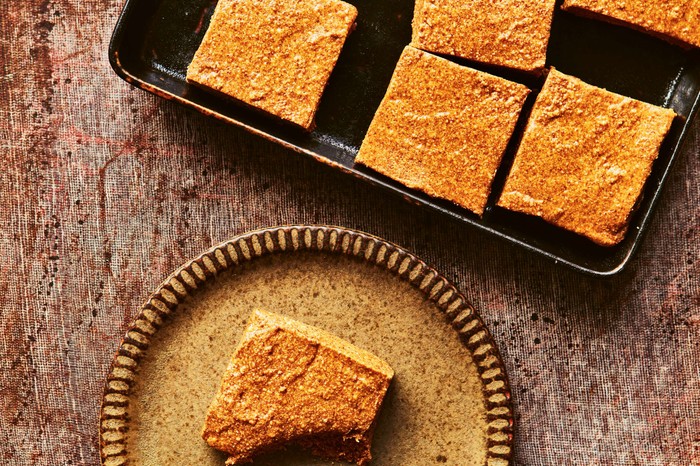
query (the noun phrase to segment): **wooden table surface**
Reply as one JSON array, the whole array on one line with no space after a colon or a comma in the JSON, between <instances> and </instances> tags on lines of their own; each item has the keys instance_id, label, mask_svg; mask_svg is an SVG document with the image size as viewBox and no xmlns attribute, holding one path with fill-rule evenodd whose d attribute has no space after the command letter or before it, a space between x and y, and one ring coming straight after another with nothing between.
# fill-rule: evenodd
<instances>
[{"instance_id":1,"label":"wooden table surface","mask_svg":"<svg viewBox=\"0 0 700 466\"><path fill-rule=\"evenodd\" d=\"M700 118L696 122L669 180L649 234L628 271L609 279L591 279L494 239L436 213L427 212L314 161L128 86L110 70L106 47L123 0L1 0L0 9L0 143L3 166L0 172L0 297L0 450L4 465L98 465L97 437L98 413L104 377L125 328L152 290L177 266L213 245L238 233L266 226L294 223L336 224L371 232L414 251L456 283L479 308L500 347L510 375L517 418L516 465L700 465Z\"/></svg>"}]
</instances>

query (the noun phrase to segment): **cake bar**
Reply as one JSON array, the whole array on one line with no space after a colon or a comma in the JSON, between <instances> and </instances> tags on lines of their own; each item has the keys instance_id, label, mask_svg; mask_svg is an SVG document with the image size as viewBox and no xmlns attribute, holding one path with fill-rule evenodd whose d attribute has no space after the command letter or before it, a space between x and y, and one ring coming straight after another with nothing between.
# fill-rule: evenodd
<instances>
[{"instance_id":1,"label":"cake bar","mask_svg":"<svg viewBox=\"0 0 700 466\"><path fill-rule=\"evenodd\" d=\"M496 3L492 0L416 0L413 22L413 33L411 45L424 50L437 53L457 56L478 62L530 72L540 72L545 66L547 49L556 0L525 1L521 0L500 0Z\"/></svg>"},{"instance_id":2,"label":"cake bar","mask_svg":"<svg viewBox=\"0 0 700 466\"><path fill-rule=\"evenodd\" d=\"M208 411L202 436L212 447L230 454L226 464L235 465L251 461L257 455L278 449L286 444L294 443L330 460L365 464L371 459L370 448L378 413L394 373L387 363L375 356L329 333L282 316L258 310L254 312L225 373L219 390Z\"/></svg>"},{"instance_id":3,"label":"cake bar","mask_svg":"<svg viewBox=\"0 0 700 466\"><path fill-rule=\"evenodd\" d=\"M609 92L552 69L536 101L513 165L498 204L504 208L540 217L553 224L584 236L601 246L612 246L621 242L627 231L631 215L639 199L655 159L675 117L673 111Z\"/></svg>"},{"instance_id":4,"label":"cake bar","mask_svg":"<svg viewBox=\"0 0 700 466\"><path fill-rule=\"evenodd\" d=\"M451 201L480 215L484 213L494 177L512 134L529 91L525 86L459 65L409 46L405 48L400 58L386 94L375 115L355 161L398 181L411 188L418 189L430 195Z\"/></svg>"},{"instance_id":5,"label":"cake bar","mask_svg":"<svg viewBox=\"0 0 700 466\"><path fill-rule=\"evenodd\" d=\"M220 93L281 118L308 130L312 128L314 116L324 89L357 16L356 7L339 0L308 0L301 2L294 0L219 0L208 29L187 71L187 81Z\"/></svg>"},{"instance_id":6,"label":"cake bar","mask_svg":"<svg viewBox=\"0 0 700 466\"><path fill-rule=\"evenodd\" d=\"M700 0L565 0L562 9L584 16L587 16L625 25L662 38L668 41L687 46L700 47Z\"/></svg>"}]
</instances>

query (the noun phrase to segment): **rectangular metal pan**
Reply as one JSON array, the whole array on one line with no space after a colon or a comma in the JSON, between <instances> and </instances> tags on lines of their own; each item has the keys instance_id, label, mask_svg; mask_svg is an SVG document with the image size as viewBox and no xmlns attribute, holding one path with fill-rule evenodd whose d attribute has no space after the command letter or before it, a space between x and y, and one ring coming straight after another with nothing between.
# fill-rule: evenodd
<instances>
[{"instance_id":1,"label":"rectangular metal pan","mask_svg":"<svg viewBox=\"0 0 700 466\"><path fill-rule=\"evenodd\" d=\"M357 29L350 35L324 94L317 114L315 130L309 134L238 104L188 84L185 79L186 70L205 32L215 5L214 0L128 0L114 31L109 50L110 61L117 74L135 86L236 125L375 184L422 206L440 211L484 232L513 243L580 271L599 276L614 275L626 266L638 247L658 200L664 183L700 104L700 53L679 48L639 32L556 11L548 54L548 64L600 87L654 104L673 108L680 116L666 142L645 189L644 196L634 216L626 239L616 247L604 248L531 217L517 214L495 207L495 200L511 165L516 142L512 143L497 176L486 213L482 219L461 208L409 189L364 167L355 166L353 161L373 116L385 92L401 51L410 41L414 0L350 0L359 10ZM542 85L542 79L471 64L475 67L523 83L536 90Z\"/></svg>"}]
</instances>

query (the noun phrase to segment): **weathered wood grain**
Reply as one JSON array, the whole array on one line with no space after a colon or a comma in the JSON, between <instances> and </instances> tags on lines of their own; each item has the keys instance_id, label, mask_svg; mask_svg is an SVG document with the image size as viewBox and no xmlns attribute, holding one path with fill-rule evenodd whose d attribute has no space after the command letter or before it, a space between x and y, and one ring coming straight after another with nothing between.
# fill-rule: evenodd
<instances>
[{"instance_id":1,"label":"weathered wood grain","mask_svg":"<svg viewBox=\"0 0 700 466\"><path fill-rule=\"evenodd\" d=\"M0 171L0 394L0 454L4 465L98 464L96 431L102 381L124 328L146 297L173 268L212 245L248 229L284 223L325 223L345 225L377 234L411 249L459 284L481 310L501 349L510 373L518 417L517 465L700 465L700 183L700 119L696 123L667 187L650 232L630 270L608 281L585 278L435 214L416 209L381 191L262 140L131 88L113 74L106 59L107 41L123 2L87 0L4 0L0 2L0 140L3 167Z\"/></svg>"}]
</instances>

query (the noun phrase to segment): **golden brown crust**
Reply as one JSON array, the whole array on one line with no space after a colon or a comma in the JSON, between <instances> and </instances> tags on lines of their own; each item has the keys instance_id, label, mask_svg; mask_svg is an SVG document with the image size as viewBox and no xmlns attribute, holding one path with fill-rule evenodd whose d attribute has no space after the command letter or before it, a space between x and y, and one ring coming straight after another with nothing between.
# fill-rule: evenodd
<instances>
[{"instance_id":1,"label":"golden brown crust","mask_svg":"<svg viewBox=\"0 0 700 466\"><path fill-rule=\"evenodd\" d=\"M489 0L416 0L413 28L412 46L428 51L457 56L483 63L490 64L532 72L542 70L545 65L547 48L556 0L503 0L496 2Z\"/></svg>"},{"instance_id":2,"label":"golden brown crust","mask_svg":"<svg viewBox=\"0 0 700 466\"><path fill-rule=\"evenodd\" d=\"M631 214L639 198L654 161L675 117L673 111L618 95L590 85L552 69L536 101L513 165L498 204L504 208L538 216L553 224L584 236L603 246L611 246L621 242L627 231Z\"/></svg>"},{"instance_id":3,"label":"golden brown crust","mask_svg":"<svg viewBox=\"0 0 700 466\"><path fill-rule=\"evenodd\" d=\"M700 47L700 0L674 0L670 1L654 0L565 0L562 9L586 16L591 16L612 22L624 24L631 27L666 39L671 42Z\"/></svg>"},{"instance_id":4,"label":"golden brown crust","mask_svg":"<svg viewBox=\"0 0 700 466\"><path fill-rule=\"evenodd\" d=\"M284 317L256 310L225 374L220 388L208 411L202 437L213 447L230 454L227 464L247 463L255 456L293 442L332 459L349 461L364 464L371 458L370 447L376 418L393 374L391 368L377 357L325 332Z\"/></svg>"},{"instance_id":5,"label":"golden brown crust","mask_svg":"<svg viewBox=\"0 0 700 466\"><path fill-rule=\"evenodd\" d=\"M492 182L529 91L527 87L462 66L411 47L406 47L398 63L387 92L371 124L358 155L356 161L398 181L409 187L421 190L432 196L449 200L482 216L490 191Z\"/></svg>"},{"instance_id":6,"label":"golden brown crust","mask_svg":"<svg viewBox=\"0 0 700 466\"><path fill-rule=\"evenodd\" d=\"M312 127L314 116L324 89L357 15L356 7L338 0L309 0L302 2L291 0L219 0L208 30L187 71L187 80L226 95L308 129Z\"/></svg>"}]
</instances>

